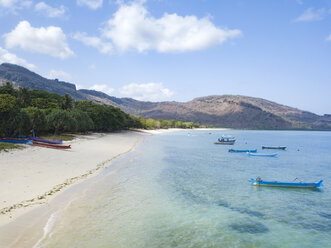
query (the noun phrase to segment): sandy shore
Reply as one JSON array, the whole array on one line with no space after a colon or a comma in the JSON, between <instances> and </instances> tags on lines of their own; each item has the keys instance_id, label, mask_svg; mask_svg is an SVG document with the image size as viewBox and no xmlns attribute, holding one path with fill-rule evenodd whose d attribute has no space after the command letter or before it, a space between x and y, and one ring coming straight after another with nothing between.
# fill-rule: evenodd
<instances>
[{"instance_id":1,"label":"sandy shore","mask_svg":"<svg viewBox=\"0 0 331 248\"><path fill-rule=\"evenodd\" d=\"M68 150L61 150L29 146L25 149L21 150L14 150L0 153L0 216L0 227L6 225L33 208L39 205L46 203L59 192L78 182L95 174L101 169L109 165L111 161L132 150L148 135L160 133L157 131L124 131L124 132L105 134L95 134L77 137L75 140L64 143L71 144L72 149Z\"/></svg>"},{"instance_id":2,"label":"sandy shore","mask_svg":"<svg viewBox=\"0 0 331 248\"><path fill-rule=\"evenodd\" d=\"M85 179L97 174L104 168L110 165L112 161L133 150L136 146L142 142L144 138L150 135L177 131L183 129L171 129L167 130L156 130L148 131L144 130L124 131L118 133L85 135L79 136L72 141L64 143L71 145L72 149L68 150L61 150L30 146L22 150L12 150L9 152L0 152L0 185L1 189L0 194L0 247L31 247L28 245L17 245L17 241L19 236L27 236L36 235L34 239L38 239L42 233L42 229L34 230L28 230L33 226L38 226L33 221L39 219L40 213L49 211L49 204L51 200L61 192L63 192L71 186L84 181ZM40 222L39 226L44 224L46 223ZM32 217L34 212L36 218ZM26 216L30 216L25 220ZM15 246L11 246L14 242Z\"/></svg>"}]
</instances>

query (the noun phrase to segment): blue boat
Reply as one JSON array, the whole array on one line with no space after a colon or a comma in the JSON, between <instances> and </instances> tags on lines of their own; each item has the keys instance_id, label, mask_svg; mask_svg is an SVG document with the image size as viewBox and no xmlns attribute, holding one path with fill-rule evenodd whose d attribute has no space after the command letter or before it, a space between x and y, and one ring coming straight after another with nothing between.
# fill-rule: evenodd
<instances>
[{"instance_id":1,"label":"blue boat","mask_svg":"<svg viewBox=\"0 0 331 248\"><path fill-rule=\"evenodd\" d=\"M282 150L286 150L287 147L285 146L262 146L262 149L273 149Z\"/></svg>"},{"instance_id":2,"label":"blue boat","mask_svg":"<svg viewBox=\"0 0 331 248\"><path fill-rule=\"evenodd\" d=\"M228 152L244 153L246 152L247 154L247 152L252 153L256 153L257 151L257 149L252 150L238 149L229 149Z\"/></svg>"},{"instance_id":3,"label":"blue boat","mask_svg":"<svg viewBox=\"0 0 331 248\"><path fill-rule=\"evenodd\" d=\"M287 182L269 181L264 181L259 177L255 179L251 179L251 185L254 186L258 186L277 187L286 187L305 188L318 188L324 185L321 183L324 181L322 180L316 183L314 182Z\"/></svg>"},{"instance_id":4,"label":"blue boat","mask_svg":"<svg viewBox=\"0 0 331 248\"><path fill-rule=\"evenodd\" d=\"M248 157L249 156L264 157L275 157L279 154L275 153L269 154L261 153L257 153L247 152Z\"/></svg>"},{"instance_id":5,"label":"blue boat","mask_svg":"<svg viewBox=\"0 0 331 248\"><path fill-rule=\"evenodd\" d=\"M12 143L19 144L24 144L29 142L29 140L28 139L12 138L0 138L0 142Z\"/></svg>"}]
</instances>

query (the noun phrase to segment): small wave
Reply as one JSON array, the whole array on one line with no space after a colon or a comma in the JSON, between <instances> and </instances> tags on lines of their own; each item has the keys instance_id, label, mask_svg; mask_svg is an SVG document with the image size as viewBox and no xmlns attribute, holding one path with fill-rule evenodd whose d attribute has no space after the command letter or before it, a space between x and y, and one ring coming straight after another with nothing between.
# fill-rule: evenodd
<instances>
[{"instance_id":1,"label":"small wave","mask_svg":"<svg viewBox=\"0 0 331 248\"><path fill-rule=\"evenodd\" d=\"M43 229L43 235L33 247L34 248L38 248L41 246L39 246L40 244L46 237L48 235L54 224L56 219L56 212L54 213L52 213L49 218L46 224Z\"/></svg>"}]
</instances>

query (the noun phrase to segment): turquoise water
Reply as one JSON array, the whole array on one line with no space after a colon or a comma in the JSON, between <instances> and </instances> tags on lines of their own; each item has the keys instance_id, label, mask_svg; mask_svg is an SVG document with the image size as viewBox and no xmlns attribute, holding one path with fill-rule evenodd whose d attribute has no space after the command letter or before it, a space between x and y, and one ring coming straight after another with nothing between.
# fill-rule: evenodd
<instances>
[{"instance_id":1,"label":"turquoise water","mask_svg":"<svg viewBox=\"0 0 331 248\"><path fill-rule=\"evenodd\" d=\"M245 247L292 248L331 247L331 132L269 131L197 131L176 132L149 137L133 152L119 160L80 188L77 194L67 208L56 213L54 224L44 239L39 243L38 247L112 247L116 248L127 247L145 248L164 247ZM265 188L252 187L248 180L258 176L266 180L291 181L297 177L305 181L317 181L324 178L324 186L321 190ZM228 149L253 149L258 148L259 152L272 153L276 151L261 150L261 145L275 146L284 145L288 147L287 151L277 151L277 158L259 157L250 157L245 154L228 153ZM235 146L214 145L213 143L222 134L234 135L237 139Z\"/></svg>"}]
</instances>

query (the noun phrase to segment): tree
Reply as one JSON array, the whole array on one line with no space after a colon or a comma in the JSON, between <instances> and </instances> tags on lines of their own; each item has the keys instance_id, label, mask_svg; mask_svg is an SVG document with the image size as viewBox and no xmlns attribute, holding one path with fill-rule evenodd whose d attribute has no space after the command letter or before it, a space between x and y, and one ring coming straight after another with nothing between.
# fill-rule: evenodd
<instances>
[{"instance_id":1,"label":"tree","mask_svg":"<svg viewBox=\"0 0 331 248\"><path fill-rule=\"evenodd\" d=\"M0 135L3 136L9 135L13 130L13 123L14 125L16 124L12 122L15 116L19 111L19 109L17 106L15 97L9 94L0 94Z\"/></svg>"},{"instance_id":2,"label":"tree","mask_svg":"<svg viewBox=\"0 0 331 248\"><path fill-rule=\"evenodd\" d=\"M159 120L160 122L160 128L165 129L169 128L171 126L170 121L164 120Z\"/></svg>"},{"instance_id":3,"label":"tree","mask_svg":"<svg viewBox=\"0 0 331 248\"><path fill-rule=\"evenodd\" d=\"M85 112L89 115L92 120L94 124L94 131L110 131L122 129L128 126L129 121L128 120L128 115L119 109L109 105L101 105L95 104L90 101L83 101L76 103L75 108Z\"/></svg>"},{"instance_id":4,"label":"tree","mask_svg":"<svg viewBox=\"0 0 331 248\"><path fill-rule=\"evenodd\" d=\"M9 94L0 94L0 114L2 113L6 113L12 111L16 106L16 101L15 97Z\"/></svg>"},{"instance_id":5,"label":"tree","mask_svg":"<svg viewBox=\"0 0 331 248\"><path fill-rule=\"evenodd\" d=\"M78 109L73 109L75 110L70 111L70 116L77 121L77 131L84 132L86 132L93 129L94 128L94 124L92 120L87 113L82 111Z\"/></svg>"},{"instance_id":6,"label":"tree","mask_svg":"<svg viewBox=\"0 0 331 248\"><path fill-rule=\"evenodd\" d=\"M37 133L47 130L47 125L45 112L35 107L29 107L25 109L28 113L30 117L32 125L32 129L33 127L35 131Z\"/></svg>"},{"instance_id":7,"label":"tree","mask_svg":"<svg viewBox=\"0 0 331 248\"><path fill-rule=\"evenodd\" d=\"M153 119L150 118L146 120L146 129L155 129L157 125L156 126L156 121Z\"/></svg>"},{"instance_id":8,"label":"tree","mask_svg":"<svg viewBox=\"0 0 331 248\"><path fill-rule=\"evenodd\" d=\"M31 106L41 109L54 109L59 108L59 106L55 99L38 98L33 98L31 102Z\"/></svg>"},{"instance_id":9,"label":"tree","mask_svg":"<svg viewBox=\"0 0 331 248\"><path fill-rule=\"evenodd\" d=\"M22 109L20 109L11 120L11 126L12 130L11 134L15 135L19 135L27 133L32 129L32 126L30 117L27 111Z\"/></svg>"},{"instance_id":10,"label":"tree","mask_svg":"<svg viewBox=\"0 0 331 248\"><path fill-rule=\"evenodd\" d=\"M19 90L17 92L17 97L18 105L22 108L23 108L27 107L31 105L31 98L30 91L26 88L19 88Z\"/></svg>"},{"instance_id":11,"label":"tree","mask_svg":"<svg viewBox=\"0 0 331 248\"><path fill-rule=\"evenodd\" d=\"M5 85L1 87L0 88L0 94L8 94L14 96L18 95L17 94L16 91L13 87L11 83L7 82L6 85Z\"/></svg>"},{"instance_id":12,"label":"tree","mask_svg":"<svg viewBox=\"0 0 331 248\"><path fill-rule=\"evenodd\" d=\"M59 109L53 109L46 117L47 124L50 129L50 130L54 131L55 134L58 134L63 131L75 131L77 128L77 121L73 118L70 115L67 111Z\"/></svg>"},{"instance_id":13,"label":"tree","mask_svg":"<svg viewBox=\"0 0 331 248\"><path fill-rule=\"evenodd\" d=\"M62 105L61 104L62 109L67 110L69 110L73 108L74 104L74 99L67 94L65 94L63 98Z\"/></svg>"}]
</instances>

